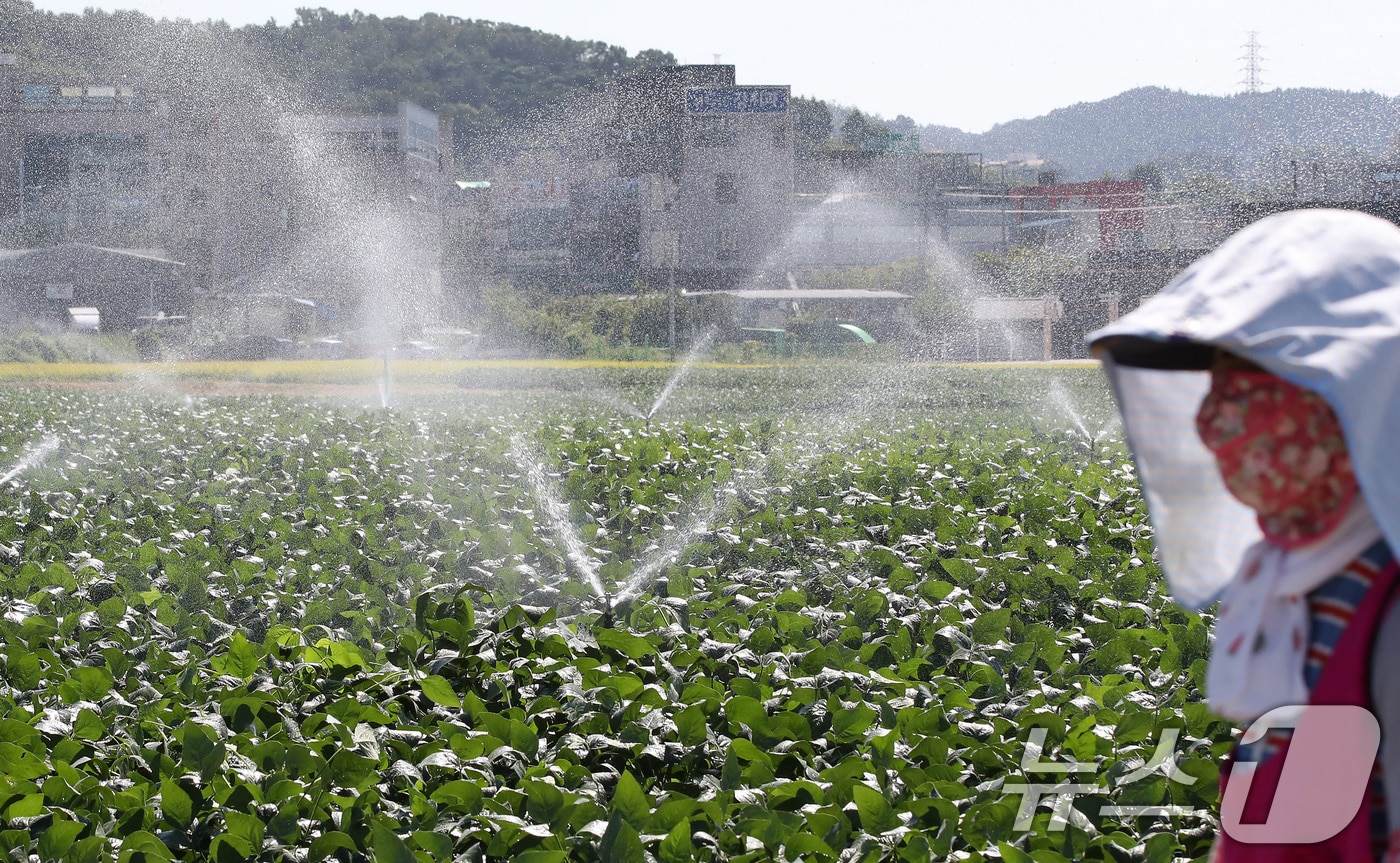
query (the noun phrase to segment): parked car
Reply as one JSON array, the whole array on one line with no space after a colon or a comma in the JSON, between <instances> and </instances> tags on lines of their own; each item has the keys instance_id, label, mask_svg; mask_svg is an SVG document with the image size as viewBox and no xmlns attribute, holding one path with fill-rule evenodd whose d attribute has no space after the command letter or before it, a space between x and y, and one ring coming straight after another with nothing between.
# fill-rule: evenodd
<instances>
[{"instance_id":1,"label":"parked car","mask_svg":"<svg viewBox=\"0 0 1400 863\"><path fill-rule=\"evenodd\" d=\"M406 359L431 359L440 358L444 355L439 347L426 341L409 341L398 344L394 349L394 355L399 358Z\"/></svg>"},{"instance_id":2,"label":"parked car","mask_svg":"<svg viewBox=\"0 0 1400 863\"><path fill-rule=\"evenodd\" d=\"M302 358L313 359L345 359L348 355L348 349L344 342L336 339L324 338L310 342L300 349L299 354Z\"/></svg>"},{"instance_id":3,"label":"parked car","mask_svg":"<svg viewBox=\"0 0 1400 863\"><path fill-rule=\"evenodd\" d=\"M209 346L199 353L200 358L211 360L248 360L291 359L297 355L297 344L289 339L258 335L254 335L230 340Z\"/></svg>"}]
</instances>

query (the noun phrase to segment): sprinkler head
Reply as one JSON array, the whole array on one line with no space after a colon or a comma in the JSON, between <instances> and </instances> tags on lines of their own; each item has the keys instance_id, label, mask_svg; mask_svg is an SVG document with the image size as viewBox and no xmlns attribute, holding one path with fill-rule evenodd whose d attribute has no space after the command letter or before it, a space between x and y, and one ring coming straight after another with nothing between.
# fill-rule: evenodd
<instances>
[{"instance_id":1,"label":"sprinkler head","mask_svg":"<svg viewBox=\"0 0 1400 863\"><path fill-rule=\"evenodd\" d=\"M613 606L611 595L605 594L604 596L605 606L602 618L602 626L607 629L614 629Z\"/></svg>"}]
</instances>

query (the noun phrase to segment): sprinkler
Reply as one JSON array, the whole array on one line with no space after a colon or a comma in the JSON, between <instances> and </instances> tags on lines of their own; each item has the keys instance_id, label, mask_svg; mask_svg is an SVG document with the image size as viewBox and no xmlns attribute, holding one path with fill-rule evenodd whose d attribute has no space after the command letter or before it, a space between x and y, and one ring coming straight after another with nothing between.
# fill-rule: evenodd
<instances>
[{"instance_id":1,"label":"sprinkler","mask_svg":"<svg viewBox=\"0 0 1400 863\"><path fill-rule=\"evenodd\" d=\"M603 597L605 603L605 607L602 619L603 628L610 629L614 628L613 605L611 594L605 590Z\"/></svg>"}]
</instances>

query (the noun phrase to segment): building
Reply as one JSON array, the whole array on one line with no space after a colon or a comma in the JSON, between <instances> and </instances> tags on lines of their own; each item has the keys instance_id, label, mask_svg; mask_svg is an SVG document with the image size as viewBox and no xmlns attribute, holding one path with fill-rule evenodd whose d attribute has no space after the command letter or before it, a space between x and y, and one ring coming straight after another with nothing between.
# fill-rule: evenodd
<instances>
[{"instance_id":1,"label":"building","mask_svg":"<svg viewBox=\"0 0 1400 863\"><path fill-rule=\"evenodd\" d=\"M182 264L160 256L158 252L106 248L80 244L68 243L34 249L0 251L0 320L27 320L42 328L65 329L73 323L73 309L98 309L100 329L114 331L129 330L167 308L185 308L188 300L183 294Z\"/></svg>"},{"instance_id":2,"label":"building","mask_svg":"<svg viewBox=\"0 0 1400 863\"><path fill-rule=\"evenodd\" d=\"M211 145L217 189L209 204L210 277L206 290L229 303L255 298L263 305L280 296L309 302L319 312L309 322L310 333L367 327L382 331L385 341L406 338L438 320L444 301L441 278L444 206L452 190L451 124L425 109L406 101L391 115L285 115L223 131ZM237 320L280 321L279 315L258 315Z\"/></svg>"},{"instance_id":3,"label":"building","mask_svg":"<svg viewBox=\"0 0 1400 863\"><path fill-rule=\"evenodd\" d=\"M793 228L785 254L789 269L800 273L815 269L875 266L929 254L929 244L946 242L949 201L945 194L948 190L976 186L979 169L977 153L930 153L890 146L887 135L873 139L871 149L836 149L826 154L826 172L834 192L797 195L794 205Z\"/></svg>"},{"instance_id":4,"label":"building","mask_svg":"<svg viewBox=\"0 0 1400 863\"><path fill-rule=\"evenodd\" d=\"M534 128L517 133L513 147L492 155L482 173L489 175L495 273L516 284L537 284L582 293L633 288L635 281L712 288L738 285L764 265L783 240L791 207L793 167L792 120L788 111L789 87L736 85L733 65L661 67L643 70L565 101Z\"/></svg>"},{"instance_id":5,"label":"building","mask_svg":"<svg viewBox=\"0 0 1400 863\"><path fill-rule=\"evenodd\" d=\"M108 83L76 86L26 82L12 55L0 69L0 246L25 249L77 243L109 248L157 250L157 256L183 262L201 260L203 208L209 189L208 154L201 151L189 115L143 87ZM197 264L181 273L188 289L208 274Z\"/></svg>"},{"instance_id":6,"label":"building","mask_svg":"<svg viewBox=\"0 0 1400 863\"><path fill-rule=\"evenodd\" d=\"M306 301L321 312L308 328L379 325L390 339L435 321L441 307L442 209L452 176L451 122L408 102L392 115L311 115L278 113L251 94L240 104L218 103L175 90L128 83L69 84L28 80L12 54L0 57L0 248L29 250L78 244L178 263L179 287L162 293L162 312L185 313L191 298L200 297L206 327L217 330L236 320L278 320L277 316L223 314L236 302L278 303L278 297ZM71 260L70 254L34 260Z\"/></svg>"},{"instance_id":7,"label":"building","mask_svg":"<svg viewBox=\"0 0 1400 863\"><path fill-rule=\"evenodd\" d=\"M1010 228L1015 234L1013 245L1056 248L1076 252L1098 249L1138 249L1146 247L1146 185L1140 180L1099 180L1080 183L1064 183L1009 189L1006 201L1011 217Z\"/></svg>"}]
</instances>

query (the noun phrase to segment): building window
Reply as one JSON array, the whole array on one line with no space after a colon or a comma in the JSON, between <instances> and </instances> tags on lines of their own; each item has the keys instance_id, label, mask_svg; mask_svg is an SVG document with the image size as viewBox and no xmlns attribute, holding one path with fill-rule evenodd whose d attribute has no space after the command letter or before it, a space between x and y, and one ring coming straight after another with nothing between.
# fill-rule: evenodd
<instances>
[{"instance_id":1,"label":"building window","mask_svg":"<svg viewBox=\"0 0 1400 863\"><path fill-rule=\"evenodd\" d=\"M699 115L691 118L690 127L690 141L693 146L702 147L722 147L735 145L736 137L736 130L730 117Z\"/></svg>"},{"instance_id":2,"label":"building window","mask_svg":"<svg viewBox=\"0 0 1400 863\"><path fill-rule=\"evenodd\" d=\"M736 204L738 200L737 180L735 175L730 173L718 173L715 178L715 202L719 204Z\"/></svg>"},{"instance_id":3,"label":"building window","mask_svg":"<svg viewBox=\"0 0 1400 863\"><path fill-rule=\"evenodd\" d=\"M510 249L520 251L536 251L559 250L566 248L569 228L568 220L569 212L566 208L532 208L516 212L509 217L507 229L507 242Z\"/></svg>"},{"instance_id":4,"label":"building window","mask_svg":"<svg viewBox=\"0 0 1400 863\"><path fill-rule=\"evenodd\" d=\"M32 110L40 110L49 108L52 92L50 85L25 85L23 89L23 96L24 108Z\"/></svg>"},{"instance_id":5,"label":"building window","mask_svg":"<svg viewBox=\"0 0 1400 863\"><path fill-rule=\"evenodd\" d=\"M716 258L720 260L734 260L738 254L737 232L732 229L722 228L717 230L716 241Z\"/></svg>"}]
</instances>

